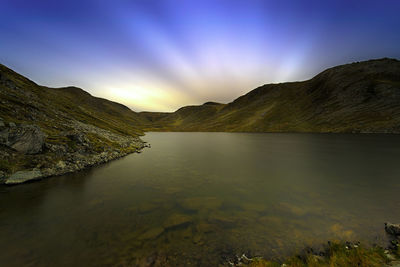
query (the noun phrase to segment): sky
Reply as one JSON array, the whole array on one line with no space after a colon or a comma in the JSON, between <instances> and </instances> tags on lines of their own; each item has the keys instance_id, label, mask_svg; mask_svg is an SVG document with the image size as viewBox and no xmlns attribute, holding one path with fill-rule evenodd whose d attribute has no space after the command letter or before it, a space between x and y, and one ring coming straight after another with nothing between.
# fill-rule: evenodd
<instances>
[{"instance_id":1,"label":"sky","mask_svg":"<svg viewBox=\"0 0 400 267\"><path fill-rule=\"evenodd\" d=\"M0 62L39 84L54 87L77 86L96 96L123 103L135 111L173 111L183 106L201 104L208 101L227 103L261 85L269 83L304 80L311 78L323 70L336 65L375 58L390 57L400 59L400 0L394 0L231 0L21 0L0 0Z\"/></svg>"}]
</instances>

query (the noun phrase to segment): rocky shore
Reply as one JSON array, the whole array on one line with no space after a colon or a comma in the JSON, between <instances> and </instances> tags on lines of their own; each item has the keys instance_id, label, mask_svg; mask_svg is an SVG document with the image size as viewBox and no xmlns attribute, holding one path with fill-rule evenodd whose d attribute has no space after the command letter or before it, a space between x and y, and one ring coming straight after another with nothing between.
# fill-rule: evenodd
<instances>
[{"instance_id":1,"label":"rocky shore","mask_svg":"<svg viewBox=\"0 0 400 267\"><path fill-rule=\"evenodd\" d=\"M39 126L27 124L19 124L12 122L5 122L0 117L0 183L10 185L18 184L47 177L61 175L77 171L122 157L134 152L139 152L145 147L150 146L138 137L129 136L117 134L104 129L77 121L68 122L64 127L74 130L65 131L60 135L60 139L64 139L65 142L52 142L46 136Z\"/></svg>"},{"instance_id":2,"label":"rocky shore","mask_svg":"<svg viewBox=\"0 0 400 267\"><path fill-rule=\"evenodd\" d=\"M324 246L322 250L316 251L311 248L306 248L299 254L289 258L283 262L270 261L260 257L251 257L245 254L238 255L230 259L222 266L235 266L258 267L278 267L323 266L337 267L342 266L354 266L377 267L400 267L400 224L395 224L387 222L385 225L385 230L389 240L389 245L385 248L379 246L365 247L359 242L330 241Z\"/></svg>"}]
</instances>

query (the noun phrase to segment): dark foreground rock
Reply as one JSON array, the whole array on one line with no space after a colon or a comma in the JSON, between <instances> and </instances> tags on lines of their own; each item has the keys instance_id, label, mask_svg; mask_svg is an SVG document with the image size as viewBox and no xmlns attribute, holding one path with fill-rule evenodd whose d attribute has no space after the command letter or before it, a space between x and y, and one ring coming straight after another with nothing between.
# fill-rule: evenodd
<instances>
[{"instance_id":1,"label":"dark foreground rock","mask_svg":"<svg viewBox=\"0 0 400 267\"><path fill-rule=\"evenodd\" d=\"M385 230L388 234L393 236L396 237L400 237L400 224L395 224L388 222L386 223L385 224Z\"/></svg>"}]
</instances>

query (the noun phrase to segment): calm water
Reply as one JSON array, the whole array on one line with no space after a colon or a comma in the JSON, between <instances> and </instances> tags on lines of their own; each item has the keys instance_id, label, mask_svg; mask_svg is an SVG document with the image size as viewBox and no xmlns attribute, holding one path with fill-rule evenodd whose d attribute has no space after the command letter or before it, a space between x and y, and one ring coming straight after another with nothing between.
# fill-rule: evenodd
<instances>
[{"instance_id":1,"label":"calm water","mask_svg":"<svg viewBox=\"0 0 400 267\"><path fill-rule=\"evenodd\" d=\"M213 266L236 254L260 255L275 259L296 252L308 245L317 246L333 239L359 240L369 244L386 242L383 227L385 221L400 222L400 136L388 135L342 135L272 134L191 133L149 133L143 138L153 146L140 154L134 154L108 164L75 174L12 187L0 187L0 266L130 266L156 264Z\"/></svg>"}]
</instances>

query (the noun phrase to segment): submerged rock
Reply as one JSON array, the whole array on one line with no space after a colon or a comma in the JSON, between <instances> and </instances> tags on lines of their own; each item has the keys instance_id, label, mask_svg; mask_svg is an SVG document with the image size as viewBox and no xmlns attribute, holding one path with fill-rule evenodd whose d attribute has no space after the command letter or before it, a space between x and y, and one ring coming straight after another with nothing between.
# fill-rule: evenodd
<instances>
[{"instance_id":1,"label":"submerged rock","mask_svg":"<svg viewBox=\"0 0 400 267\"><path fill-rule=\"evenodd\" d=\"M173 214L163 223L163 227L167 229L167 228L171 228L181 226L188 224L192 222L192 218L189 216L182 214Z\"/></svg>"},{"instance_id":2,"label":"submerged rock","mask_svg":"<svg viewBox=\"0 0 400 267\"><path fill-rule=\"evenodd\" d=\"M148 230L142 234L138 237L138 240L145 240L154 239L161 235L164 231L164 228L160 227L155 227L157 228L152 228Z\"/></svg>"},{"instance_id":3,"label":"submerged rock","mask_svg":"<svg viewBox=\"0 0 400 267\"><path fill-rule=\"evenodd\" d=\"M19 171L13 174L7 179L5 183L8 184L16 184L23 183L27 181L36 179L42 177L42 175L41 171L37 170L34 170L30 171Z\"/></svg>"},{"instance_id":4,"label":"submerged rock","mask_svg":"<svg viewBox=\"0 0 400 267\"><path fill-rule=\"evenodd\" d=\"M385 229L388 234L398 237L400 236L400 224L393 224L388 222L386 223L385 224Z\"/></svg>"}]
</instances>

